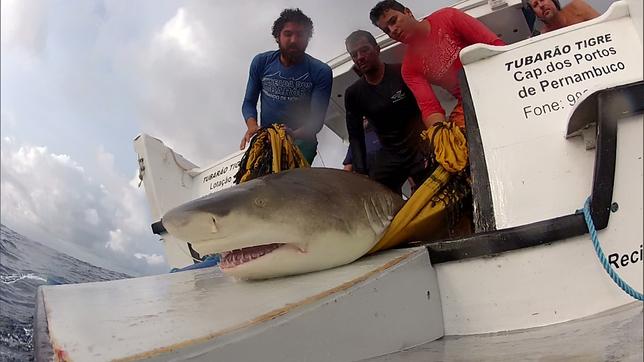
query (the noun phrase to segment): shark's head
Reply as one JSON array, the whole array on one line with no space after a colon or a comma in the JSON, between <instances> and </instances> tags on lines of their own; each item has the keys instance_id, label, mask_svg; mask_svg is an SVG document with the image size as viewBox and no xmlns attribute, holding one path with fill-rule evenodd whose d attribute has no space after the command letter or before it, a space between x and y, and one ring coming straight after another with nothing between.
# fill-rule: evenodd
<instances>
[{"instance_id":1,"label":"shark's head","mask_svg":"<svg viewBox=\"0 0 644 362\"><path fill-rule=\"evenodd\" d=\"M194 248L203 255L221 253L221 269L228 274L245 279L259 279L314 271L348 263L362 256L377 242L378 238L399 206L388 198L398 196L392 193L374 194L365 198L361 194L353 195L345 188L320 184L321 178L315 179L315 172L291 171L250 181L201 198L174 209L163 216L163 224L170 234L182 240L190 241ZM345 172L339 170L337 176L344 176Z\"/></svg>"}]
</instances>

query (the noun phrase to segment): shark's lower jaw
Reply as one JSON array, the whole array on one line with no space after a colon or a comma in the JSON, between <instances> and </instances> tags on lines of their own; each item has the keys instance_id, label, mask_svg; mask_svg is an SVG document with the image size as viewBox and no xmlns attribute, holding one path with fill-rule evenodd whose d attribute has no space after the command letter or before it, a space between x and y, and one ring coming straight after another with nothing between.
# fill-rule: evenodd
<instances>
[{"instance_id":1,"label":"shark's lower jaw","mask_svg":"<svg viewBox=\"0 0 644 362\"><path fill-rule=\"evenodd\" d=\"M237 249L231 251L223 252L219 255L221 259L220 264L220 269L230 269L242 264L249 262L270 253L287 244L281 243L273 243L270 244L248 247Z\"/></svg>"}]
</instances>

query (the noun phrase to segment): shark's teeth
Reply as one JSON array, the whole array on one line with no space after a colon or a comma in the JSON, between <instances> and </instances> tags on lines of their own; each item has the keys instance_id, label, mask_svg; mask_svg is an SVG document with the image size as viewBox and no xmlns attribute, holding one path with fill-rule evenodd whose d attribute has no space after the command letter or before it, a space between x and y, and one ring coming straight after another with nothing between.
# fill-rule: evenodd
<instances>
[{"instance_id":1,"label":"shark's teeth","mask_svg":"<svg viewBox=\"0 0 644 362\"><path fill-rule=\"evenodd\" d=\"M273 251L284 245L283 243L273 243L271 244L248 247L237 249L231 251L223 252L220 255L221 260L220 264L220 268L224 269L228 268L232 268L236 266L250 261L256 259Z\"/></svg>"}]
</instances>

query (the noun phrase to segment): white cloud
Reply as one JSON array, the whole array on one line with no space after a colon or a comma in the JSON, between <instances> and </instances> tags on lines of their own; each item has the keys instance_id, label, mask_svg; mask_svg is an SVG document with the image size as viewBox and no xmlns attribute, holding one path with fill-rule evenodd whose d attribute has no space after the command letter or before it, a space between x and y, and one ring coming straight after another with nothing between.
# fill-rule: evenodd
<instances>
[{"instance_id":1,"label":"white cloud","mask_svg":"<svg viewBox=\"0 0 644 362\"><path fill-rule=\"evenodd\" d=\"M162 263L152 263L147 259L142 259L134 254L154 255L161 252L161 247L149 228L150 218L143 193L129 184L129 179L115 171L112 155L99 147L96 153L96 162L102 172L89 177L82 166L78 164L68 155L50 153L47 148L22 144L16 141L7 142L2 140L1 166L2 222L36 240L47 243L57 243L73 256L76 251L85 255L93 255L92 263L133 274L146 274L164 272L168 268Z\"/></svg>"},{"instance_id":2,"label":"white cloud","mask_svg":"<svg viewBox=\"0 0 644 362\"><path fill-rule=\"evenodd\" d=\"M165 261L163 256L156 254L150 254L152 255L141 253L135 253L134 255L137 259L141 259L145 260L148 264L153 265L159 265L164 263Z\"/></svg>"},{"instance_id":3,"label":"white cloud","mask_svg":"<svg viewBox=\"0 0 644 362\"><path fill-rule=\"evenodd\" d=\"M203 25L197 20L187 18L185 9L182 7L177 10L176 15L165 24L160 34L160 41L168 41L173 44L178 46L182 50L195 57L200 58L204 55L201 43L205 38L206 36Z\"/></svg>"},{"instance_id":4,"label":"white cloud","mask_svg":"<svg viewBox=\"0 0 644 362\"><path fill-rule=\"evenodd\" d=\"M245 128L241 113L241 102L244 94L250 61L256 53L277 47L269 32L274 17L280 12L278 3L245 1L228 7L216 2L191 2L178 9L162 24L140 52L133 53L132 63L136 66L130 70L141 80L135 84L132 90L138 98L136 104L142 131L163 140L165 144L175 149L200 166L204 166L235 151ZM233 22L244 22L244 27L239 27Z\"/></svg>"},{"instance_id":5,"label":"white cloud","mask_svg":"<svg viewBox=\"0 0 644 362\"><path fill-rule=\"evenodd\" d=\"M38 54L42 52L46 44L47 11L45 2L34 0L2 0L0 11L0 32L1 44L9 48L16 47L34 54Z\"/></svg>"},{"instance_id":6,"label":"white cloud","mask_svg":"<svg viewBox=\"0 0 644 362\"><path fill-rule=\"evenodd\" d=\"M90 224L90 225L97 226L99 222L99 218L97 210L93 208L85 210L85 221Z\"/></svg>"},{"instance_id":7,"label":"white cloud","mask_svg":"<svg viewBox=\"0 0 644 362\"><path fill-rule=\"evenodd\" d=\"M126 238L125 238L121 229L114 230L109 231L110 240L106 243L105 247L110 249L114 251L123 252L125 251L126 242Z\"/></svg>"},{"instance_id":8,"label":"white cloud","mask_svg":"<svg viewBox=\"0 0 644 362\"><path fill-rule=\"evenodd\" d=\"M85 171L82 167L72 160L70 156L65 154L50 154L51 158L55 161L66 167L69 167L75 169L81 173L82 174L86 173L85 172ZM42 150L46 152L46 148L43 147Z\"/></svg>"}]
</instances>

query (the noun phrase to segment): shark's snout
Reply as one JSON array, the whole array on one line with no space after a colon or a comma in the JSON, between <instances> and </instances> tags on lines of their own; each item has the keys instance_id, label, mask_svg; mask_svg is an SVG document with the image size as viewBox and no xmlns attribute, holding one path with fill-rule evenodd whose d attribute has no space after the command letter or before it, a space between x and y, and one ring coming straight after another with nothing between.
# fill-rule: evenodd
<instances>
[{"instance_id":1,"label":"shark's snout","mask_svg":"<svg viewBox=\"0 0 644 362\"><path fill-rule=\"evenodd\" d=\"M198 241L209 240L215 238L219 230L217 224L216 218L211 214L203 212L191 211L187 211L175 210L163 216L162 221L163 225L169 233L183 240Z\"/></svg>"}]
</instances>

